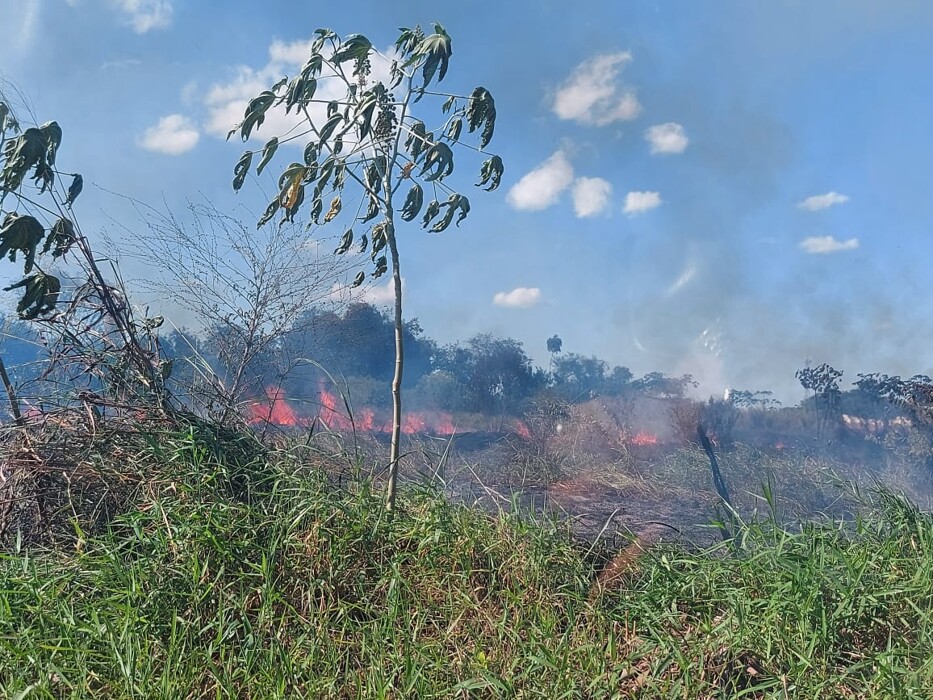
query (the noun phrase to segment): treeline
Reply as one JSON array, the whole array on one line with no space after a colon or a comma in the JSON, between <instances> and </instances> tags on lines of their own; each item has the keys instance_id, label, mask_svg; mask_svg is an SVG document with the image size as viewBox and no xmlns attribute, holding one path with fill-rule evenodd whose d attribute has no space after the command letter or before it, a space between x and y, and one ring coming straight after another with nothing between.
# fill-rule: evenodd
<instances>
[{"instance_id":1,"label":"treeline","mask_svg":"<svg viewBox=\"0 0 933 700\"><path fill-rule=\"evenodd\" d=\"M655 371L637 379L627 367L610 365L600 358L556 351L548 369L536 366L519 340L481 333L461 342L443 344L426 335L416 318L405 322L405 382L407 406L411 409L457 411L495 415L518 415L532 398L546 390L569 402L581 402L596 396L639 395L661 397L682 397L694 383L690 376L671 377ZM242 384L243 399L260 395L272 385L294 399L317 397L321 382L332 378L349 389L355 404L387 409L394 358L394 330L390 314L368 303L354 303L339 311L314 307L300 315L291 330L252 355L243 372L250 379ZM173 377L178 387L196 383L197 365L206 365L228 384L246 350L244 336L216 326L198 334L175 330L164 335L163 352L174 362Z\"/></svg>"}]
</instances>

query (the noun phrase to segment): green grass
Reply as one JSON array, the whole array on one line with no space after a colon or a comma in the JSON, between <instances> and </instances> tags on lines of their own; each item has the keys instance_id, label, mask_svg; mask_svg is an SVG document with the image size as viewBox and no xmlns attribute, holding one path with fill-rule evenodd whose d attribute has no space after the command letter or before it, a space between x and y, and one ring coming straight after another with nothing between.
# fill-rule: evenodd
<instances>
[{"instance_id":1,"label":"green grass","mask_svg":"<svg viewBox=\"0 0 933 700\"><path fill-rule=\"evenodd\" d=\"M597 596L589 595L600 557L554 522L506 513L491 515L449 502L431 491L406 491L401 511L390 518L367 480L358 480L334 490L307 455L274 454L255 466L260 480L244 480L193 439L180 438L136 456L152 474L137 494L136 507L96 534L76 531L69 549L24 549L0 554L0 696L12 698L494 698L933 697L933 518L887 492L876 493L861 518L844 526L827 522L786 529L769 520L745 525L735 545L694 552L663 544L640 558L619 587Z\"/></svg>"}]
</instances>

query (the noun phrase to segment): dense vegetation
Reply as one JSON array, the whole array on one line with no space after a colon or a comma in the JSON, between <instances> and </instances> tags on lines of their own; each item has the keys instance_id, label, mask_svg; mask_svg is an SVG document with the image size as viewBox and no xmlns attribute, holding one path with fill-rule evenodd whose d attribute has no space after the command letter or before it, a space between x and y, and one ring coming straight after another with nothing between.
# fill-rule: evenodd
<instances>
[{"instance_id":1,"label":"dense vegetation","mask_svg":"<svg viewBox=\"0 0 933 700\"><path fill-rule=\"evenodd\" d=\"M592 697L929 697L933 690L933 518L885 491L873 495L858 521L845 525L819 521L787 529L767 518L744 525L733 542L702 551L671 543L629 552L603 587L593 585L609 554L601 547L576 540L563 524L504 511L490 513L450 502L428 488L408 491L401 509L390 517L367 479L346 479L338 490L326 476L327 458L294 444L239 465L220 457L229 452L217 440L190 429L123 455L124 474L146 475L131 497L132 507L93 532L61 529L55 549L11 546L0 559L0 692L6 697L281 697ZM254 476L245 487L230 476L246 465Z\"/></svg>"}]
</instances>

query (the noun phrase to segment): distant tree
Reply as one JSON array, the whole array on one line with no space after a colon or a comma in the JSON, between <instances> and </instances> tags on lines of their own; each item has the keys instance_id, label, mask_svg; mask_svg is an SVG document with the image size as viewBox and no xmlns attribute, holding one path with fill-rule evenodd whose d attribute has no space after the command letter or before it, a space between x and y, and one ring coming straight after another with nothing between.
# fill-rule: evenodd
<instances>
[{"instance_id":1,"label":"distant tree","mask_svg":"<svg viewBox=\"0 0 933 700\"><path fill-rule=\"evenodd\" d=\"M545 385L546 377L543 371L536 369L518 341L510 338L498 338L488 334L480 334L470 339L465 345L455 345L442 349L438 358L438 368L455 378L463 392L463 408L470 411L505 414L518 412L523 403Z\"/></svg>"},{"instance_id":2,"label":"distant tree","mask_svg":"<svg viewBox=\"0 0 933 700\"><path fill-rule=\"evenodd\" d=\"M555 390L566 399L573 401L587 400L601 394L605 385L608 369L608 363L594 356L587 357L574 353L569 353L556 360L553 372L553 382Z\"/></svg>"},{"instance_id":3,"label":"distant tree","mask_svg":"<svg viewBox=\"0 0 933 700\"><path fill-rule=\"evenodd\" d=\"M631 382L631 388L634 393L656 398L683 398L689 388L694 388L698 385L691 375L687 374L677 377L669 377L660 372L651 372L638 379Z\"/></svg>"},{"instance_id":4,"label":"distant tree","mask_svg":"<svg viewBox=\"0 0 933 700\"><path fill-rule=\"evenodd\" d=\"M823 363L817 367L804 367L796 372L795 376L805 390L813 392L813 401L817 427L817 436L822 435L827 425L831 419L839 414L840 398L839 379L843 376L843 371L837 370L827 363Z\"/></svg>"},{"instance_id":5,"label":"distant tree","mask_svg":"<svg viewBox=\"0 0 933 700\"><path fill-rule=\"evenodd\" d=\"M548 338L546 343L547 349L551 356L550 363L550 370L552 374L554 372L556 357L562 350L562 341L559 336L556 334L549 338Z\"/></svg>"},{"instance_id":6,"label":"distant tree","mask_svg":"<svg viewBox=\"0 0 933 700\"><path fill-rule=\"evenodd\" d=\"M394 295L395 365L392 382L393 419L386 500L388 510L394 509L398 468L404 358L404 325L402 313L402 282L396 234L397 218L409 223L420 215L422 227L436 234L465 219L471 209L468 198L448 186L445 180L455 170L453 146L462 145L463 130L480 132L476 151L483 154L494 134L496 107L490 92L478 86L468 96L430 90L436 77L438 83L447 75L452 49L451 37L439 23L434 25L434 34L426 35L420 27L402 29L396 42L394 59L383 56L363 34L341 36L328 29L316 29L307 62L296 77L282 80L250 101L240 124L230 132L247 141L273 108L294 109L299 117L294 128L269 140L261 150L257 176L268 165L282 142L301 139L306 141L302 162L290 163L279 176L276 194L258 223L262 226L281 212L283 221L293 221L306 201L312 225L344 220L346 229L335 253L344 254L351 250L369 251L375 279L387 272L391 260ZM415 116L416 106L425 96L443 99L438 129L431 130ZM491 154L482 164L478 184L490 192L498 187L504 170L501 158ZM235 167L234 190L242 187L257 151L246 150ZM337 99L322 99L317 93L318 85L339 83L346 93ZM373 61L389 66L387 82L373 78ZM343 203L347 184L357 193L351 202ZM353 225L366 224L368 232L357 238ZM432 197L425 208L423 183L431 190ZM366 273L360 270L352 286L362 285ZM402 186L409 188L403 203L399 204Z\"/></svg>"}]
</instances>

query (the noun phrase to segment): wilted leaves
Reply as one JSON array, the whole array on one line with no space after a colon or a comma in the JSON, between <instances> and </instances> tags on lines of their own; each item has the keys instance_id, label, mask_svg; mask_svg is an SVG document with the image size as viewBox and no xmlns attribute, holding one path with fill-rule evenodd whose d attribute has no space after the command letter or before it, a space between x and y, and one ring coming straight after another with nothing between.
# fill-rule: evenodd
<instances>
[{"instance_id":1,"label":"wilted leaves","mask_svg":"<svg viewBox=\"0 0 933 700\"><path fill-rule=\"evenodd\" d=\"M23 320L31 320L37 318L43 314L54 310L61 292L61 283L58 277L41 272L37 272L16 283L4 288L4 291L11 291L15 289L24 289L23 296L15 309Z\"/></svg>"}]
</instances>

